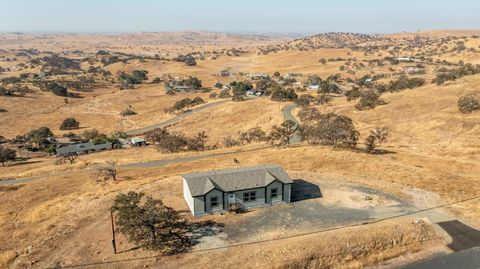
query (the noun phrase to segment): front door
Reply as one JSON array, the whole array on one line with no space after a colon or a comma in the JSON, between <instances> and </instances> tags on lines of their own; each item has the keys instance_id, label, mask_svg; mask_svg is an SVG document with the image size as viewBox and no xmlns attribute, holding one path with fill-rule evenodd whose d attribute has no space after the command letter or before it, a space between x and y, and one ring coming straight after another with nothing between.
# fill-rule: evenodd
<instances>
[{"instance_id":1,"label":"front door","mask_svg":"<svg viewBox=\"0 0 480 269\"><path fill-rule=\"evenodd\" d=\"M228 196L228 197L229 204L233 204L237 201L235 201L236 199L236 195L234 193L230 193Z\"/></svg>"}]
</instances>

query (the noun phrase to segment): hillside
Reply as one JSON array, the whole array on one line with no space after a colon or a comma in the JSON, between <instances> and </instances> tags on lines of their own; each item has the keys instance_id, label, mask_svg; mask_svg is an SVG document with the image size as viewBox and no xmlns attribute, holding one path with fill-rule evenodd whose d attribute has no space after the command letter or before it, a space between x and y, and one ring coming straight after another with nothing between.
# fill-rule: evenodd
<instances>
[{"instance_id":1,"label":"hillside","mask_svg":"<svg viewBox=\"0 0 480 269\"><path fill-rule=\"evenodd\" d=\"M0 268L39 268L88 264L119 268L150 267L187 268L195 261L199 266L229 267L251 262L243 267L301 268L306 267L357 268L368 266L391 268L433 255L451 252L447 245L453 239L437 223L456 220L477 229L480 224L480 165L480 112L473 107L471 113L461 113L458 100L480 91L480 40L475 29L374 35L345 33L325 33L292 40L291 36L214 33L198 31L174 33L142 33L99 35L77 34L0 34L0 48L0 147L15 150L15 156L0 167L0 238ZM224 212L197 218L192 217L184 198L181 174L256 165L267 163L281 165L295 182L315 187L320 195L306 194L303 200L276 206L252 209L242 215ZM170 256L137 247L120 233L117 238L119 254L112 253L110 209L118 195L129 191L144 192L165 203L197 229L189 231L198 237L187 251ZM74 155L71 159L55 155L56 146L51 139L117 144L111 150ZM305 139L296 143L284 142L278 128L286 119L293 119L295 134L303 134ZM369 150L367 138L376 127L388 130L386 139ZM99 176L99 167L114 163L116 180ZM148 146L133 146L131 137L146 137ZM62 122L69 117L76 118L77 126L61 128ZM299 116L305 109L315 114L310 121ZM141 129L152 129L166 127L153 135ZM41 127L47 127L53 134L42 136ZM257 136L249 140L245 133L253 130ZM340 136L340 146L328 139Z\"/></svg>"}]
</instances>

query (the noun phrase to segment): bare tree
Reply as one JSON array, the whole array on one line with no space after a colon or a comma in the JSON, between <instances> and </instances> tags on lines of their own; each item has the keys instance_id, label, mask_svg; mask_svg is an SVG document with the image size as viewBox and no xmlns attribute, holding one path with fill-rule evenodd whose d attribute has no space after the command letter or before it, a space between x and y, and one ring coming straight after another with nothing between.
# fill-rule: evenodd
<instances>
[{"instance_id":1,"label":"bare tree","mask_svg":"<svg viewBox=\"0 0 480 269\"><path fill-rule=\"evenodd\" d=\"M104 180L108 180L106 179L110 178L114 181L116 181L117 177L117 162L115 161L110 161L96 167L96 177L97 181Z\"/></svg>"},{"instance_id":2,"label":"bare tree","mask_svg":"<svg viewBox=\"0 0 480 269\"><path fill-rule=\"evenodd\" d=\"M388 129L384 127L380 128L381 127L376 128L370 132L369 136L365 139L366 150L370 152L372 152L377 146L381 146L382 143L386 141L388 134Z\"/></svg>"},{"instance_id":3,"label":"bare tree","mask_svg":"<svg viewBox=\"0 0 480 269\"><path fill-rule=\"evenodd\" d=\"M78 155L74 154L70 154L66 156L64 156L64 159L69 161L71 165L72 164L76 161L76 160L78 157Z\"/></svg>"}]
</instances>

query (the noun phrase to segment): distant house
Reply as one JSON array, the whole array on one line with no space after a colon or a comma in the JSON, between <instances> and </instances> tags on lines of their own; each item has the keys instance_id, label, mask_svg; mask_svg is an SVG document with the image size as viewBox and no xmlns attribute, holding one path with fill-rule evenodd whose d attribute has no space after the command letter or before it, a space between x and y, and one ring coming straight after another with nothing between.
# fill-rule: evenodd
<instances>
[{"instance_id":1,"label":"distant house","mask_svg":"<svg viewBox=\"0 0 480 269\"><path fill-rule=\"evenodd\" d=\"M296 81L291 84L294 86L298 86L299 87L303 86L303 83L299 81Z\"/></svg>"},{"instance_id":2,"label":"distant house","mask_svg":"<svg viewBox=\"0 0 480 269\"><path fill-rule=\"evenodd\" d=\"M194 217L218 212L227 211L234 207L241 207L246 209L290 202L292 180L282 167L268 164L249 167L194 173L182 175L183 179L183 189L184 197Z\"/></svg>"},{"instance_id":3,"label":"distant house","mask_svg":"<svg viewBox=\"0 0 480 269\"><path fill-rule=\"evenodd\" d=\"M134 146L145 146L146 144L146 142L144 138L138 137L134 137L130 139L131 144Z\"/></svg>"},{"instance_id":4,"label":"distant house","mask_svg":"<svg viewBox=\"0 0 480 269\"><path fill-rule=\"evenodd\" d=\"M259 80L268 78L270 77L266 74L259 73L257 74L250 74L249 77L253 80Z\"/></svg>"},{"instance_id":5,"label":"distant house","mask_svg":"<svg viewBox=\"0 0 480 269\"><path fill-rule=\"evenodd\" d=\"M178 92L190 92L194 90L194 88L189 86L175 86L173 89Z\"/></svg>"},{"instance_id":6,"label":"distant house","mask_svg":"<svg viewBox=\"0 0 480 269\"><path fill-rule=\"evenodd\" d=\"M228 77L232 75L232 73L228 70L223 70L220 72L220 76L224 77Z\"/></svg>"},{"instance_id":7,"label":"distant house","mask_svg":"<svg viewBox=\"0 0 480 269\"><path fill-rule=\"evenodd\" d=\"M425 68L418 67L414 66L406 66L408 67L404 67L403 70L408 74L421 74L425 73Z\"/></svg>"},{"instance_id":8,"label":"distant house","mask_svg":"<svg viewBox=\"0 0 480 269\"><path fill-rule=\"evenodd\" d=\"M284 77L286 78L290 78L303 77L303 74L301 73L289 73Z\"/></svg>"},{"instance_id":9,"label":"distant house","mask_svg":"<svg viewBox=\"0 0 480 269\"><path fill-rule=\"evenodd\" d=\"M402 62L418 62L418 60L414 58L408 57L400 57L396 58L397 61Z\"/></svg>"},{"instance_id":10,"label":"distant house","mask_svg":"<svg viewBox=\"0 0 480 269\"><path fill-rule=\"evenodd\" d=\"M318 90L320 86L318 85L308 85L307 88L309 90Z\"/></svg>"},{"instance_id":11,"label":"distant house","mask_svg":"<svg viewBox=\"0 0 480 269\"><path fill-rule=\"evenodd\" d=\"M82 154L93 153L93 152L105 150L112 149L113 146L112 143L108 142L101 144L96 144L96 145L91 142L86 142L88 143L83 143L68 145L56 147L56 155L58 156L62 156L74 154Z\"/></svg>"}]
</instances>

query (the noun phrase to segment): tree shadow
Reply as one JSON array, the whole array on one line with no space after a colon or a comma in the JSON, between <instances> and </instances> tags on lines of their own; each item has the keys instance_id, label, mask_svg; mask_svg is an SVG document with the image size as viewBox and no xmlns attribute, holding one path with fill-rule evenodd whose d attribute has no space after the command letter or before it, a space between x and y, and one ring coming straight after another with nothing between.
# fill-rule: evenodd
<instances>
[{"instance_id":1,"label":"tree shadow","mask_svg":"<svg viewBox=\"0 0 480 269\"><path fill-rule=\"evenodd\" d=\"M15 185L11 185L1 186L0 184L0 192L8 192L15 191L23 187L25 185L23 184L19 184Z\"/></svg>"},{"instance_id":2,"label":"tree shadow","mask_svg":"<svg viewBox=\"0 0 480 269\"><path fill-rule=\"evenodd\" d=\"M299 201L323 197L323 195L318 185L311 183L302 179L294 179L291 188L291 202L297 202Z\"/></svg>"},{"instance_id":3,"label":"tree shadow","mask_svg":"<svg viewBox=\"0 0 480 269\"><path fill-rule=\"evenodd\" d=\"M39 160L36 161L23 161L11 163L7 166L9 167L18 166L31 164L43 162Z\"/></svg>"},{"instance_id":4,"label":"tree shadow","mask_svg":"<svg viewBox=\"0 0 480 269\"><path fill-rule=\"evenodd\" d=\"M391 154L395 154L398 152L388 150L380 149L376 149L369 151L366 153L373 155L382 155Z\"/></svg>"},{"instance_id":5,"label":"tree shadow","mask_svg":"<svg viewBox=\"0 0 480 269\"><path fill-rule=\"evenodd\" d=\"M130 252L131 251L137 250L141 248L142 247L136 246L135 246L131 248L126 250L118 251L117 250L117 254Z\"/></svg>"}]
</instances>

